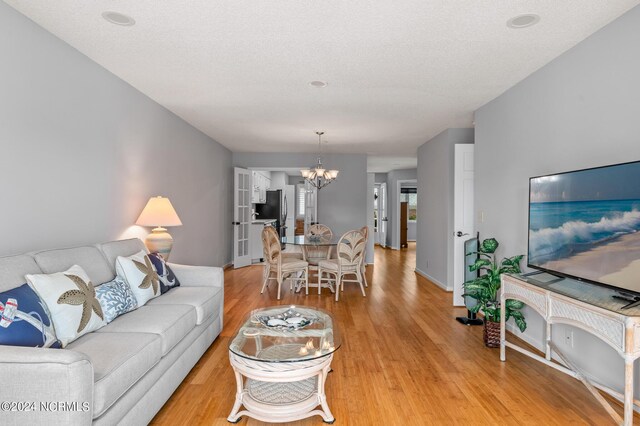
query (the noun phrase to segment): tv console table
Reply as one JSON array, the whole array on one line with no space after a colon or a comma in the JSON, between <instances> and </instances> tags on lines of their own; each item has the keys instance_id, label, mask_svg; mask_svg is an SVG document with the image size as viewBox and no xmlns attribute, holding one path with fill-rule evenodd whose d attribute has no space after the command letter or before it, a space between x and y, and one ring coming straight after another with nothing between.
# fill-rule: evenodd
<instances>
[{"instance_id":1,"label":"tv console table","mask_svg":"<svg viewBox=\"0 0 640 426\"><path fill-rule=\"evenodd\" d=\"M545 356L543 357L506 340L505 325L505 311L501 309L501 336L500 357L501 361L506 361L506 347L511 348L567 374L581 381L618 424L628 426L633 425L634 404L640 406L640 401L634 398L633 382L634 374L634 361L640 357L640 308L619 309L627 303L614 298L615 290L592 284L566 279L546 283L538 281L533 277L517 276L505 274L502 278L501 291L501 305L504 306L506 298L520 300L540 314L546 322L545 343ZM577 327L599 338L613 348L624 360L624 393L618 392L595 381L573 364L551 340L553 324L565 324ZM598 390L598 388L624 403L624 417L620 416ZM551 360L552 350L562 364Z\"/></svg>"}]
</instances>

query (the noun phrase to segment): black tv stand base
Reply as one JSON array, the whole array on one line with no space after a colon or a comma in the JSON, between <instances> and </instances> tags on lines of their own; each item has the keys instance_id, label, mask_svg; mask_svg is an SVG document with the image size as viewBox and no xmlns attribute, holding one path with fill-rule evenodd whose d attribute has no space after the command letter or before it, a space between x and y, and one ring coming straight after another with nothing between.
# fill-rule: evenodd
<instances>
[{"instance_id":1,"label":"black tv stand base","mask_svg":"<svg viewBox=\"0 0 640 426\"><path fill-rule=\"evenodd\" d=\"M620 308L621 309L629 309L635 307L640 306L640 296L628 294L629 293L619 293L621 294L611 296L615 299L622 300L629 302L628 304Z\"/></svg>"},{"instance_id":2,"label":"black tv stand base","mask_svg":"<svg viewBox=\"0 0 640 426\"><path fill-rule=\"evenodd\" d=\"M461 323L465 325L471 326L474 325L483 325L483 320L476 317L476 314L468 310L468 313L467 317L456 317L456 320Z\"/></svg>"}]
</instances>

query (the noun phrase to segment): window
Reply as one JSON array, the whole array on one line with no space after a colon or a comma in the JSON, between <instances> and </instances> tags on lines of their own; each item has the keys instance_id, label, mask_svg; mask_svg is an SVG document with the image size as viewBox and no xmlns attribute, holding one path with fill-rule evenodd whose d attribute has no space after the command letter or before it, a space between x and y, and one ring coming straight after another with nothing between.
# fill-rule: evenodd
<instances>
[{"instance_id":1,"label":"window","mask_svg":"<svg viewBox=\"0 0 640 426\"><path fill-rule=\"evenodd\" d=\"M297 216L299 216L303 217L305 214L305 201L306 195L305 186L301 184L297 185Z\"/></svg>"},{"instance_id":2,"label":"window","mask_svg":"<svg viewBox=\"0 0 640 426\"><path fill-rule=\"evenodd\" d=\"M401 188L400 201L403 202L408 202L408 221L417 221L417 188Z\"/></svg>"}]
</instances>

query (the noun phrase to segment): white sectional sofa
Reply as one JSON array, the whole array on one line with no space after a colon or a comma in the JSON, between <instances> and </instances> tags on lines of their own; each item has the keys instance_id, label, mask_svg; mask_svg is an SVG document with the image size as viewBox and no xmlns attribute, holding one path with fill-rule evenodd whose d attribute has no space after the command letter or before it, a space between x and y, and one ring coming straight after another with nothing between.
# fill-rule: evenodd
<instances>
[{"instance_id":1,"label":"white sectional sofa","mask_svg":"<svg viewBox=\"0 0 640 426\"><path fill-rule=\"evenodd\" d=\"M117 425L140 425L148 423L160 409L221 331L223 324L223 272L221 268L178 265L169 263L181 285L150 301L144 306L121 316L97 331L83 336L63 349L52 349L0 346L0 401L35 402L36 411L0 411L0 425ZM140 239L129 239L90 246L52 250L0 258L0 292L25 284L25 274L61 272L76 264L85 269L94 284L108 282L115 277L115 260L117 256L130 256L146 248ZM71 404L54 406L52 411L42 411L41 402Z\"/></svg>"}]
</instances>

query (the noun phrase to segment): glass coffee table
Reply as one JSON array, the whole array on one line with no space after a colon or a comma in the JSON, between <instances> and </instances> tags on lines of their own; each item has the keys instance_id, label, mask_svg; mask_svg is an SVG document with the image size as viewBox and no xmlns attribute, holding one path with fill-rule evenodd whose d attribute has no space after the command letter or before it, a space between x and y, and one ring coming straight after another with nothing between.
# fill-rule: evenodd
<instances>
[{"instance_id":1,"label":"glass coffee table","mask_svg":"<svg viewBox=\"0 0 640 426\"><path fill-rule=\"evenodd\" d=\"M249 314L232 340L229 347L230 362L234 370L237 386L235 403L227 420L232 423L237 423L243 415L267 422L289 422L317 415L321 416L325 423L333 423L335 420L328 406L324 389L334 352L340 347L340 339L330 314L320 309L301 306L279 306L255 310Z\"/></svg>"}]
</instances>

